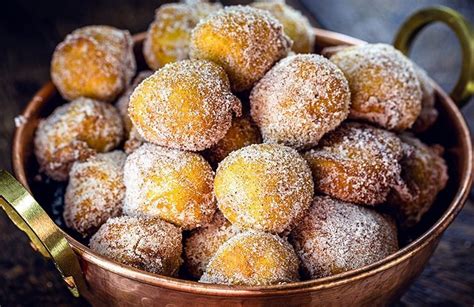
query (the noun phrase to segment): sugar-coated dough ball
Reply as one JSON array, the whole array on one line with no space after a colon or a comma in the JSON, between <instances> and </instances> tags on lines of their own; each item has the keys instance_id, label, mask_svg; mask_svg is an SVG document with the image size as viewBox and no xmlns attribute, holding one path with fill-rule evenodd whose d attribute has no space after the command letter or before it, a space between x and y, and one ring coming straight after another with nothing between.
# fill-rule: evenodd
<instances>
[{"instance_id":1,"label":"sugar-coated dough ball","mask_svg":"<svg viewBox=\"0 0 474 307\"><path fill-rule=\"evenodd\" d=\"M128 109L129 105L130 97L134 90L138 85L140 83L145 79L153 74L153 72L148 70L144 71L141 71L134 79L131 85L127 89L117 100L115 106L118 110L122 118L126 134L127 138L132 130L133 125L128 114Z\"/></svg>"},{"instance_id":2,"label":"sugar-coated dough ball","mask_svg":"<svg viewBox=\"0 0 474 307\"><path fill-rule=\"evenodd\" d=\"M210 60L223 67L228 74L233 90L238 92L249 89L272 67L275 62L287 55L291 45L291 40L284 34L282 25L266 11L246 6L230 6L211 15L199 23L192 31L190 47L190 56L193 58Z\"/></svg>"},{"instance_id":3,"label":"sugar-coated dough ball","mask_svg":"<svg viewBox=\"0 0 474 307\"><path fill-rule=\"evenodd\" d=\"M422 94L419 82L414 68L410 60L392 46L384 44L366 44L343 49L331 56L331 60L342 70L348 80L351 91L351 117L366 120L387 129L400 131L411 127L420 113Z\"/></svg>"},{"instance_id":4,"label":"sugar-coated dough ball","mask_svg":"<svg viewBox=\"0 0 474 307\"><path fill-rule=\"evenodd\" d=\"M41 169L50 177L59 181L64 181L68 179L69 171L73 162L83 160L97 152L106 152L115 148L121 141L123 137L123 125L119 114L115 108L109 104L85 98L80 98L56 108L53 113L44 120L40 122L34 139L35 153Z\"/></svg>"},{"instance_id":5,"label":"sugar-coated dough ball","mask_svg":"<svg viewBox=\"0 0 474 307\"><path fill-rule=\"evenodd\" d=\"M422 93L422 108L419 116L412 127L412 129L415 133L419 133L423 132L427 130L433 125L436 120L438 116L438 112L435 107L435 93L434 88L428 76L424 70L415 64L414 63L415 70L421 87Z\"/></svg>"},{"instance_id":6,"label":"sugar-coated dough ball","mask_svg":"<svg viewBox=\"0 0 474 307\"><path fill-rule=\"evenodd\" d=\"M182 261L181 255L182 251L182 235L180 229L172 225L157 218L133 217L124 216L109 219L98 231L91 239L89 245L92 250L104 256L126 265L153 273L169 276L176 276Z\"/></svg>"},{"instance_id":7,"label":"sugar-coated dough ball","mask_svg":"<svg viewBox=\"0 0 474 307\"><path fill-rule=\"evenodd\" d=\"M88 26L76 30L67 36L65 40L56 47L51 64L51 77L54 84L65 99L72 100L82 96L103 101L112 101L123 91L130 82L136 70L136 64L133 52L133 43L130 32L107 26Z\"/></svg>"},{"instance_id":8,"label":"sugar-coated dough ball","mask_svg":"<svg viewBox=\"0 0 474 307\"><path fill-rule=\"evenodd\" d=\"M281 22L284 27L285 34L293 41L292 50L297 53L310 53L313 51L315 39L315 35L311 26L307 18L298 11L283 2L271 1L268 2L264 1L257 1L252 4L253 7L269 11L277 20Z\"/></svg>"},{"instance_id":9,"label":"sugar-coated dough ball","mask_svg":"<svg viewBox=\"0 0 474 307\"><path fill-rule=\"evenodd\" d=\"M397 230L394 221L387 216L381 214L371 209L333 199L329 197L316 196L308 213L305 217L290 234L290 241L293 245L302 263L303 268L308 277L314 279L328 276L359 268L376 262L390 255L398 250Z\"/></svg>"},{"instance_id":10,"label":"sugar-coated dough ball","mask_svg":"<svg viewBox=\"0 0 474 307\"><path fill-rule=\"evenodd\" d=\"M184 60L182 61L168 64L140 83L134 91L130 98L129 115L133 123L143 138L149 142L168 147L193 151L199 151L210 147L222 139L231 125L233 112L240 117L241 111L241 104L238 98L231 93L228 79L224 70L212 62L201 60Z\"/></svg>"},{"instance_id":11,"label":"sugar-coated dough ball","mask_svg":"<svg viewBox=\"0 0 474 307\"><path fill-rule=\"evenodd\" d=\"M220 140L207 151L207 159L216 165L232 152L249 145L262 143L261 137L259 129L249 116L243 116L238 118L234 118L231 126L224 137Z\"/></svg>"},{"instance_id":12,"label":"sugar-coated dough ball","mask_svg":"<svg viewBox=\"0 0 474 307\"><path fill-rule=\"evenodd\" d=\"M170 149L146 143L132 153L127 158L124 169L124 180L126 188L126 193L123 210L125 214L133 216L141 215L160 218L184 229L192 229L209 223L216 209L215 199L213 192L213 170L200 154Z\"/></svg>"},{"instance_id":13,"label":"sugar-coated dough ball","mask_svg":"<svg viewBox=\"0 0 474 307\"><path fill-rule=\"evenodd\" d=\"M139 133L134 125L130 131L129 136L124 145L124 150L126 154L130 154L142 145L145 141L142 136Z\"/></svg>"},{"instance_id":14,"label":"sugar-coated dough ball","mask_svg":"<svg viewBox=\"0 0 474 307\"><path fill-rule=\"evenodd\" d=\"M189 237L185 239L184 246L185 265L188 273L194 278L199 279L204 272L209 262L221 245L225 243L229 239L240 232L237 228L232 225L222 214L219 210L214 215L212 222L208 224L192 231Z\"/></svg>"},{"instance_id":15,"label":"sugar-coated dough ball","mask_svg":"<svg viewBox=\"0 0 474 307\"><path fill-rule=\"evenodd\" d=\"M125 193L125 187L123 181L123 168L126 156L122 151L115 151L107 153L98 154L82 162L76 160L71 169L64 199L64 212L63 214L66 225L85 236L93 234L97 229L111 217L119 216L122 211L122 206Z\"/></svg>"},{"instance_id":16,"label":"sugar-coated dough ball","mask_svg":"<svg viewBox=\"0 0 474 307\"><path fill-rule=\"evenodd\" d=\"M350 99L350 92L347 80L339 68L330 61L321 56L313 54L304 55L300 54L286 57L275 65L253 88L250 96L251 112L252 117L260 128L265 142L280 143L297 148L309 148L316 145L322 136L329 131L337 127L349 115Z\"/></svg>"},{"instance_id":17,"label":"sugar-coated dough ball","mask_svg":"<svg viewBox=\"0 0 474 307\"><path fill-rule=\"evenodd\" d=\"M302 216L311 203L314 187L310 169L307 163L296 150L285 146L274 144L258 144L248 146L233 152L219 164L214 183L214 190L218 203L219 209L230 222L240 228L260 230L275 233L281 233L291 228Z\"/></svg>"},{"instance_id":18,"label":"sugar-coated dough ball","mask_svg":"<svg viewBox=\"0 0 474 307\"><path fill-rule=\"evenodd\" d=\"M400 174L401 170L400 161L403 155L402 144L399 138L393 133L364 124L354 123L346 123L325 136L318 147L309 151L304 154L313 172L315 187L317 191L341 200L366 205L379 205L385 201L390 190L401 184Z\"/></svg>"},{"instance_id":19,"label":"sugar-coated dough ball","mask_svg":"<svg viewBox=\"0 0 474 307\"><path fill-rule=\"evenodd\" d=\"M299 272L298 274L299 262L297 256L289 243L276 235L262 232L249 231L234 236L221 246L216 253L211 259L200 281L206 283L255 286L260 285L273 285L299 281Z\"/></svg>"},{"instance_id":20,"label":"sugar-coated dough ball","mask_svg":"<svg viewBox=\"0 0 474 307\"><path fill-rule=\"evenodd\" d=\"M189 44L192 30L200 20L208 16L209 14L222 8L221 3L210 3L198 1L188 2L184 3L171 3L162 5L155 11L155 19L149 26L143 47L143 51L145 59L149 67L155 70L169 63L189 58Z\"/></svg>"},{"instance_id":21,"label":"sugar-coated dough ball","mask_svg":"<svg viewBox=\"0 0 474 307\"><path fill-rule=\"evenodd\" d=\"M402 171L401 175L406 185L405 189L399 190L395 190L390 195L388 202L395 212L401 226L405 228L411 227L417 224L425 213L430 209L440 191L444 189L448 180L447 167L445 160L442 157L443 148L439 145L428 146L417 139L407 134L400 136L406 146L404 158L401 161Z\"/></svg>"}]
</instances>

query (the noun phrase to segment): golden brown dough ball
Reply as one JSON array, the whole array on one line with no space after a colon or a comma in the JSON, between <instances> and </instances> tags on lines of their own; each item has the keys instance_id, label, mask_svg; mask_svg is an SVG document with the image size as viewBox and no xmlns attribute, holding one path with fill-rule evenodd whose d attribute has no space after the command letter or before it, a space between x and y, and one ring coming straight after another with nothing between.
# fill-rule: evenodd
<instances>
[{"instance_id":1,"label":"golden brown dough ball","mask_svg":"<svg viewBox=\"0 0 474 307\"><path fill-rule=\"evenodd\" d=\"M233 227L231 223L224 217L219 210L215 214L211 223L201 227L192 231L189 237L185 239L184 246L185 263L187 270L194 278L199 279L204 272L210 260L222 244L232 237L240 232L236 227Z\"/></svg>"},{"instance_id":2,"label":"golden brown dough ball","mask_svg":"<svg viewBox=\"0 0 474 307\"><path fill-rule=\"evenodd\" d=\"M336 200L329 197L316 196L308 213L304 218L290 234L290 241L293 245L302 263L302 267L309 278L314 279L328 276L359 268L376 262L396 252L398 248L397 230L394 221L388 217L368 208Z\"/></svg>"},{"instance_id":3,"label":"golden brown dough ball","mask_svg":"<svg viewBox=\"0 0 474 307\"><path fill-rule=\"evenodd\" d=\"M297 256L290 244L276 235L262 232L249 231L234 236L221 246L211 260L199 282L207 283L254 286L261 285L270 285L281 284L298 281L299 277L298 269L299 263Z\"/></svg>"},{"instance_id":4,"label":"golden brown dough ball","mask_svg":"<svg viewBox=\"0 0 474 307\"><path fill-rule=\"evenodd\" d=\"M321 50L320 54L325 57L328 58L329 58L338 52L345 49L351 47L347 45L336 45L334 46L325 47Z\"/></svg>"},{"instance_id":5,"label":"golden brown dough ball","mask_svg":"<svg viewBox=\"0 0 474 307\"><path fill-rule=\"evenodd\" d=\"M415 64L414 63L415 70L421 87L422 93L422 108L419 116L412 127L412 132L419 133L424 132L430 128L436 121L438 116L438 112L435 107L435 95L434 88L428 76L424 70Z\"/></svg>"},{"instance_id":6,"label":"golden brown dough ball","mask_svg":"<svg viewBox=\"0 0 474 307\"><path fill-rule=\"evenodd\" d=\"M124 170L124 180L126 188L126 193L123 210L125 214L133 216L141 215L160 218L184 229L192 229L209 223L216 209L215 199L213 193L213 171L210 165L199 154L170 149L147 143L143 145L128 156Z\"/></svg>"},{"instance_id":7,"label":"golden brown dough ball","mask_svg":"<svg viewBox=\"0 0 474 307\"><path fill-rule=\"evenodd\" d=\"M129 136L130 132L132 129L133 124L128 114L128 109L129 105L130 97L134 90L138 85L140 83L145 79L153 74L153 71L141 71L134 79L131 85L127 89L117 100L115 106L118 110L122 118L127 139Z\"/></svg>"},{"instance_id":8,"label":"golden brown dough ball","mask_svg":"<svg viewBox=\"0 0 474 307\"><path fill-rule=\"evenodd\" d=\"M291 228L302 216L311 203L314 187L309 166L296 150L285 146L274 144L259 144L248 146L233 152L219 164L214 183L214 190L218 203L219 208L226 218L233 224L242 229L253 229L276 233L280 233Z\"/></svg>"},{"instance_id":9,"label":"golden brown dough ball","mask_svg":"<svg viewBox=\"0 0 474 307\"><path fill-rule=\"evenodd\" d=\"M263 1L261 2L257 1L252 4L253 7L268 11L283 25L285 34L293 41L292 50L297 53L311 53L313 50L315 39L315 35L308 19L297 10L286 4L283 2L267 2Z\"/></svg>"},{"instance_id":10,"label":"golden brown dough ball","mask_svg":"<svg viewBox=\"0 0 474 307\"><path fill-rule=\"evenodd\" d=\"M242 116L244 117L234 118L231 126L224 137L213 146L207 150L206 155L209 161L216 165L232 152L249 145L262 143L259 129L249 116Z\"/></svg>"},{"instance_id":11,"label":"golden brown dough ball","mask_svg":"<svg viewBox=\"0 0 474 307\"><path fill-rule=\"evenodd\" d=\"M168 147L193 151L203 150L210 147L222 139L231 125L233 112L239 117L241 113L241 104L238 98L231 93L229 82L224 70L212 62L201 60L185 60L168 64L140 83L134 91L130 98L129 115L138 131L146 141Z\"/></svg>"},{"instance_id":12,"label":"golden brown dough ball","mask_svg":"<svg viewBox=\"0 0 474 307\"><path fill-rule=\"evenodd\" d=\"M315 187L317 191L344 201L366 205L377 205L383 203L391 189L401 184L400 174L401 168L399 161L402 157L402 143L396 135L390 132L363 124L355 123L345 123L339 128L325 136L318 147L309 151L304 154L313 172Z\"/></svg>"},{"instance_id":13,"label":"golden brown dough ball","mask_svg":"<svg viewBox=\"0 0 474 307\"><path fill-rule=\"evenodd\" d=\"M126 154L130 154L142 145L145 141L142 136L138 133L137 129L133 126L129 134L129 136L124 145L124 150Z\"/></svg>"},{"instance_id":14,"label":"golden brown dough ball","mask_svg":"<svg viewBox=\"0 0 474 307\"><path fill-rule=\"evenodd\" d=\"M291 41L283 32L283 26L267 12L247 6L229 6L200 22L192 31L190 47L190 54L191 58L203 59L212 61L223 67L228 74L233 90L238 92L249 89L272 67L275 62L286 56L291 46Z\"/></svg>"},{"instance_id":15,"label":"golden brown dough ball","mask_svg":"<svg viewBox=\"0 0 474 307\"><path fill-rule=\"evenodd\" d=\"M317 144L321 137L338 126L349 115L350 99L350 92L347 80L339 68L327 59L315 54L307 55L300 54L287 57L276 64L253 88L250 95L251 113L252 117L260 128L265 142L279 143L300 149L309 148Z\"/></svg>"},{"instance_id":16,"label":"golden brown dough ball","mask_svg":"<svg viewBox=\"0 0 474 307\"><path fill-rule=\"evenodd\" d=\"M89 245L92 250L104 256L126 265L153 273L170 276L176 276L182 261L181 255L182 251L182 235L180 229L157 218L133 217L123 216L109 219L106 223L102 225L98 231L91 239Z\"/></svg>"},{"instance_id":17,"label":"golden brown dough ball","mask_svg":"<svg viewBox=\"0 0 474 307\"><path fill-rule=\"evenodd\" d=\"M64 201L64 219L67 226L75 230L84 236L91 235L104 223L111 217L115 217L120 215L122 211L122 205L125 193L125 187L123 181L123 168L126 156L122 151L114 151L109 153L98 154L82 162L77 161L73 165L70 172L70 179L66 189Z\"/></svg>"},{"instance_id":18,"label":"golden brown dough ball","mask_svg":"<svg viewBox=\"0 0 474 307\"><path fill-rule=\"evenodd\" d=\"M106 26L88 26L76 30L67 36L65 40L56 47L51 64L51 76L54 84L65 99L72 100L82 96L103 101L112 101L123 91L130 82L136 70L136 64L133 52L133 42L129 32Z\"/></svg>"},{"instance_id":19,"label":"golden brown dough ball","mask_svg":"<svg viewBox=\"0 0 474 307\"><path fill-rule=\"evenodd\" d=\"M189 58L189 44L192 29L196 26L199 21L211 13L222 8L222 5L218 3L209 3L197 1L189 3L173 3L161 5L155 12L155 19L149 26L143 47L143 52L147 63L149 67L155 70L169 63Z\"/></svg>"},{"instance_id":20,"label":"golden brown dough ball","mask_svg":"<svg viewBox=\"0 0 474 307\"><path fill-rule=\"evenodd\" d=\"M121 141L123 137L123 125L119 114L115 108L109 104L85 98L79 98L57 108L50 116L40 122L34 139L35 153L41 169L50 177L58 181L64 181L68 179L68 174L73 162L78 161L82 161L97 152L106 152L115 148Z\"/></svg>"},{"instance_id":21,"label":"golden brown dough ball","mask_svg":"<svg viewBox=\"0 0 474 307\"><path fill-rule=\"evenodd\" d=\"M389 45L383 44L367 44L346 48L333 55L331 59L343 72L348 80L351 91L351 117L365 120L387 129L400 131L411 127L420 113L422 94L417 76L411 61L400 52Z\"/></svg>"},{"instance_id":22,"label":"golden brown dough ball","mask_svg":"<svg viewBox=\"0 0 474 307\"><path fill-rule=\"evenodd\" d=\"M401 161L402 171L401 175L406 185L405 189L393 191L390 195L388 202L395 211L401 226L405 228L414 226L430 208L434 202L438 194L446 185L448 178L446 163L442 157L443 148L439 145L429 146L423 143L419 140L409 135L405 134L400 137L405 144L405 156Z\"/></svg>"}]
</instances>

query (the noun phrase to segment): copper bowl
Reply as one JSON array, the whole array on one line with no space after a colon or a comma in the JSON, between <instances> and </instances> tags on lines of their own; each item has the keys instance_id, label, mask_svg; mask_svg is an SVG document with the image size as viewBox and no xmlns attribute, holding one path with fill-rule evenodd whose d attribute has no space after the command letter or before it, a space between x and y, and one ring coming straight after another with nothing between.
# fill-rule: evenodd
<instances>
[{"instance_id":1,"label":"copper bowl","mask_svg":"<svg viewBox=\"0 0 474 307\"><path fill-rule=\"evenodd\" d=\"M472 145L468 128L456 104L439 86L435 85L436 93L436 103L440 116L434 127L421 137L426 141L442 144L446 149L445 157L449 166L449 180L447 188L441 193L433 207L414 232L415 239L406 241L399 251L382 260L359 269L324 278L281 285L260 287L227 286L206 284L147 273L118 263L99 255L55 225L29 194L5 172L0 173L0 203L15 223L30 236L34 247L44 255L54 260L68 286L75 295L79 294L95 305L203 305L207 306L222 305L262 305L279 304L288 306L342 304L358 305L369 304L385 304L398 298L420 273L435 249L442 234L460 211L469 193L473 176L472 163ZM36 161L32 153L34 133L39 119L49 115L55 107L63 102L50 81L37 92L22 114L23 122L16 130L13 146L13 166L16 177L45 207L46 211L51 212L50 204L51 198L43 185L34 179L38 171ZM329 46L363 44L363 41L340 34L315 28L317 51ZM407 47L414 33L423 25L409 26L412 17L404 26L405 30L397 38L399 48ZM141 50L144 34L134 35L136 53L139 65L144 65Z\"/></svg>"}]
</instances>

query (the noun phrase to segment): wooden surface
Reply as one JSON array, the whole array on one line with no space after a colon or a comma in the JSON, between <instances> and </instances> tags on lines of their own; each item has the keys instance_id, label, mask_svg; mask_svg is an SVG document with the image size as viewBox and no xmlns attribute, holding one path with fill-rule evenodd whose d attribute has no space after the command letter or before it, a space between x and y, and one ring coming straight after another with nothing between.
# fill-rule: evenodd
<instances>
[{"instance_id":1,"label":"wooden surface","mask_svg":"<svg viewBox=\"0 0 474 307\"><path fill-rule=\"evenodd\" d=\"M0 15L0 168L10 170L10 146L14 125L13 118L20 113L28 100L44 81L49 78L49 60L56 44L68 33L78 27L89 24L106 24L129 29L133 33L145 30L152 18L154 9L159 5L159 1L135 1L131 0L105 1L30 1L20 0L3 3ZM456 220L447 231L425 271L410 288L396 305L426 305L431 304L472 306L474 301L474 204L472 196ZM0 215L0 306L33 305L85 305L84 301L72 298L62 283L52 264L45 261L29 247L27 238L10 223L2 211ZM353 2L346 0L304 0L297 4L300 8L304 7L323 27L374 42L391 42L398 25L415 9L434 4L445 4L458 10L474 23L474 1L436 1L426 0L410 1L368 0ZM459 49L455 38L446 27L437 25L424 30L414 46L413 58L422 66L447 90L455 83L460 62ZM463 109L463 113L470 123L474 123L474 107L472 103Z\"/></svg>"}]
</instances>

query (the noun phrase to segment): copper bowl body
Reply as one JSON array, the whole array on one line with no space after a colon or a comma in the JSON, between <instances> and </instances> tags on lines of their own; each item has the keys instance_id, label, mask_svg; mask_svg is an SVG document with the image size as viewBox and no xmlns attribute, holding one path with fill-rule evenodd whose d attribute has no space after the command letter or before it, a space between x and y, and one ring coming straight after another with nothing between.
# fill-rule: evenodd
<instances>
[{"instance_id":1,"label":"copper bowl body","mask_svg":"<svg viewBox=\"0 0 474 307\"><path fill-rule=\"evenodd\" d=\"M421 272L435 249L442 234L461 209L469 193L472 177L472 146L468 128L456 104L440 87L436 86L436 105L440 113L439 121L423 138L443 145L446 149L445 157L448 163L450 179L447 188L439 196L437 202L424 220L415 240L405 246L396 253L372 265L348 272L325 278L277 286L261 287L233 287L203 284L195 282L151 274L116 263L97 254L65 232L64 235L78 257L87 285L86 289L80 289L80 294L95 305L168 305L172 306L197 305L209 306L222 305L228 306L241 305L255 306L260 305L343 305L386 304L398 298ZM16 130L13 147L13 165L16 178L31 191L41 204L41 193L36 192L34 177L37 173L37 167L33 151L33 139L38 120L48 115L58 105L63 102L57 93L52 83L47 83L30 101L23 114L27 121ZM315 28L317 51L329 46L361 44L365 42L344 35ZM144 34L135 35L135 50L139 67L145 68L141 51Z\"/></svg>"}]
</instances>

